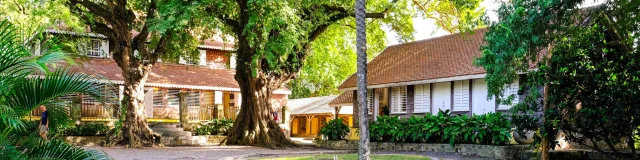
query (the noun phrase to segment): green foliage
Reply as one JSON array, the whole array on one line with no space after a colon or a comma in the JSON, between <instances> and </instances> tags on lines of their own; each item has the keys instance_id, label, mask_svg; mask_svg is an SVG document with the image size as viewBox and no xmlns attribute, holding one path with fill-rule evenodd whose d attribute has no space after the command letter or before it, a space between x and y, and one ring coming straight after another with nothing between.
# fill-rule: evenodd
<instances>
[{"instance_id":1,"label":"green foliage","mask_svg":"<svg viewBox=\"0 0 640 160\"><path fill-rule=\"evenodd\" d=\"M196 135L227 135L233 124L233 120L229 119L214 119L209 121L201 123L194 131L193 134Z\"/></svg>"},{"instance_id":2,"label":"green foliage","mask_svg":"<svg viewBox=\"0 0 640 160\"><path fill-rule=\"evenodd\" d=\"M519 72L527 73L521 89L526 96L525 100L512 108L513 121L522 135L524 131L540 130L541 136L553 140L559 130L567 133L567 140L579 143L590 141L603 141L613 145L623 137L630 139L637 133L639 124L633 119L638 119L637 90L640 86L637 82L638 72L638 46L640 29L637 25L640 21L638 7L640 1L607 1L602 5L586 8L579 8L584 0L521 0L504 3L498 11L500 19L498 23L492 24L485 36L486 45L482 46L482 56L474 62L487 71L487 80L490 96L497 96L500 103L508 102L511 97L500 97L504 85L511 83L515 80ZM549 85L549 94L548 101L551 106L548 110L542 110L542 97L541 88L545 85ZM540 126L540 118L533 113L541 111L545 113L546 122ZM530 70L534 65L538 70ZM542 138L536 137L537 143ZM556 147L551 143L550 148Z\"/></svg>"},{"instance_id":3,"label":"green foliage","mask_svg":"<svg viewBox=\"0 0 640 160\"><path fill-rule=\"evenodd\" d=\"M392 4L388 11L393 14L387 14L385 18L381 19L367 19L367 59L371 60L386 48L387 33L382 26L386 25L399 35L395 38L400 42L408 42L413 41L415 32L413 25L412 18L416 16L437 21L436 26L451 33L455 33L461 31L469 31L476 28L485 27L481 19L484 13L484 8L478 6L480 1L475 0L457 1L429 1L413 0L411 1L401 0ZM354 18L348 18L337 22L337 24L329 26L322 35L311 43L311 50L307 59L305 60L298 77L287 84L292 91L291 98L300 98L333 95L340 93L337 88L341 83L355 73L356 69L355 38L355 33ZM369 1L376 6L390 5L383 1Z\"/></svg>"},{"instance_id":4,"label":"green foliage","mask_svg":"<svg viewBox=\"0 0 640 160\"><path fill-rule=\"evenodd\" d=\"M343 122L342 118L337 118L339 119L330 120L328 123L324 122L322 123L326 123L320 130L320 134L325 135L330 140L341 140L345 139L345 136L349 133L349 129L348 125Z\"/></svg>"},{"instance_id":5,"label":"green foliage","mask_svg":"<svg viewBox=\"0 0 640 160\"><path fill-rule=\"evenodd\" d=\"M387 142L435 143L464 144L507 145L511 134L511 124L507 117L499 113L490 113L483 115L475 115L470 117L465 115L459 116L453 116L447 111L441 111L435 116L429 114L423 117L414 116L401 119L396 116L380 116L377 120L370 123L370 132L372 141Z\"/></svg>"},{"instance_id":6,"label":"green foliage","mask_svg":"<svg viewBox=\"0 0 640 160\"><path fill-rule=\"evenodd\" d=\"M76 73L67 69L58 69L51 71L48 66L52 63L64 59L64 55L59 53L54 46L41 56L35 56L30 54L22 41L18 39L13 26L6 21L0 21L0 28L0 70L0 130L0 159L84 159L96 155L79 148L73 147L59 140L43 141L33 132L26 132L26 127L21 118L28 115L41 105L47 105L50 112L49 124L50 128L69 124L68 107L54 99L67 94L81 93L93 96L97 99L103 95L96 85L97 79L87 75ZM22 139L27 134L30 140L18 146L18 141ZM93 157L97 159L109 157ZM41 76L30 76L36 74Z\"/></svg>"},{"instance_id":7,"label":"green foliage","mask_svg":"<svg viewBox=\"0 0 640 160\"><path fill-rule=\"evenodd\" d=\"M69 127L66 127L61 130L63 136L105 136L106 134L110 129L108 126L103 123L98 122L96 123L85 123Z\"/></svg>"}]
</instances>

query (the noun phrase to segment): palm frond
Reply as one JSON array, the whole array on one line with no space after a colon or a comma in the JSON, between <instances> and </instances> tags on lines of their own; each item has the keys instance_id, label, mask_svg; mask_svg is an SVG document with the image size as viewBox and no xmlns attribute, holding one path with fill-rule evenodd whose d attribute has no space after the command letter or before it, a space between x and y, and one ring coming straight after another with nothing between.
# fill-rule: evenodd
<instances>
[{"instance_id":1,"label":"palm frond","mask_svg":"<svg viewBox=\"0 0 640 160\"><path fill-rule=\"evenodd\" d=\"M23 122L19 119L24 115L21 115L17 113L10 107L6 105L0 104L0 126L2 126L8 128L18 128L16 129L24 128L25 126Z\"/></svg>"},{"instance_id":2,"label":"palm frond","mask_svg":"<svg viewBox=\"0 0 640 160\"><path fill-rule=\"evenodd\" d=\"M101 155L93 155L98 153L94 151L88 152L81 148L75 147L63 141L58 139L54 139L47 141L37 138L33 137L26 141L20 148L24 154L19 158L30 159L49 159L72 160L81 160L86 159L90 157L102 157L107 156L103 154Z\"/></svg>"},{"instance_id":3,"label":"palm frond","mask_svg":"<svg viewBox=\"0 0 640 160\"><path fill-rule=\"evenodd\" d=\"M20 43L17 43L18 40L14 28L10 23L6 21L2 21L0 24L0 74L7 75L13 75L16 73L24 72L26 68L22 67L27 60L25 58L31 55Z\"/></svg>"}]
</instances>

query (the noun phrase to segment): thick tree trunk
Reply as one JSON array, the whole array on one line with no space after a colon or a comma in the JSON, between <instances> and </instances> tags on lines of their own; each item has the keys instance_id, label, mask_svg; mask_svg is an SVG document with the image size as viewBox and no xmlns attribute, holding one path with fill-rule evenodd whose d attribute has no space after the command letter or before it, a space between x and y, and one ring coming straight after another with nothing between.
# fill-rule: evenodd
<instances>
[{"instance_id":1,"label":"thick tree trunk","mask_svg":"<svg viewBox=\"0 0 640 160\"><path fill-rule=\"evenodd\" d=\"M267 79L261 76L252 76L250 67L243 64L238 64L238 69L235 77L239 84L241 89L242 100L241 109L227 138L226 144L243 145L254 145L272 148L289 146L294 145L286 136L273 117L271 113L272 109L270 101L271 96L271 92L268 81Z\"/></svg>"},{"instance_id":2,"label":"thick tree trunk","mask_svg":"<svg viewBox=\"0 0 640 160\"><path fill-rule=\"evenodd\" d=\"M111 146L119 144L123 144L129 147L137 148L145 146L157 146L160 140L160 136L156 134L149 128L144 108L144 83L146 80L146 76L135 76L145 78L133 79L134 80L129 79L124 82L124 98L122 102L123 108L126 109L126 114L124 124L118 132L120 134L113 134L109 136L107 145Z\"/></svg>"},{"instance_id":3,"label":"thick tree trunk","mask_svg":"<svg viewBox=\"0 0 640 160\"><path fill-rule=\"evenodd\" d=\"M145 112L144 100L145 98L144 85L151 70L152 65L144 65L140 64L135 60L130 59L132 50L131 46L124 46L124 48L118 48L122 46L119 46L115 49L120 51L119 56L114 56L114 59L118 64L122 71L124 79L124 98L121 103L126 111L125 121L121 129L108 136L106 145L111 146L119 144L123 144L129 147L137 148L145 146L156 146L159 144L161 136L154 134L152 130L149 128ZM132 39L129 37L122 38L127 40ZM126 44L130 44L130 42L126 40Z\"/></svg>"}]
</instances>

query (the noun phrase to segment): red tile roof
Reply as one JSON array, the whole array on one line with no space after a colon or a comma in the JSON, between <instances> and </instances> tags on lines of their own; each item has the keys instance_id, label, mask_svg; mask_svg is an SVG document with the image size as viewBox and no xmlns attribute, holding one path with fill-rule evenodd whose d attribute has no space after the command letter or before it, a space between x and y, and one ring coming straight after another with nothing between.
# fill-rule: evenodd
<instances>
[{"instance_id":1,"label":"red tile roof","mask_svg":"<svg viewBox=\"0 0 640 160\"><path fill-rule=\"evenodd\" d=\"M168 84L193 86L214 87L237 89L240 87L234 77L235 73L233 70L219 69L213 69L196 66L179 65L158 63L152 67L152 71L149 75L147 82L149 84ZM112 59L90 59L81 63L72 67L83 73L94 75L102 76L112 81L121 82L123 81L122 71Z\"/></svg>"},{"instance_id":2,"label":"red tile roof","mask_svg":"<svg viewBox=\"0 0 640 160\"><path fill-rule=\"evenodd\" d=\"M210 90L233 91L239 91L239 86L237 82L234 78L235 72L234 70L221 69L213 69L204 67L157 63L157 64L153 66L152 71L147 79L146 86L150 86L174 88L185 88ZM86 74L101 76L106 78L116 83L123 83L122 71L112 59L93 59L93 58L86 61L77 60L78 64L72 67L73 69ZM284 87L275 91L276 94L288 94L289 90Z\"/></svg>"},{"instance_id":3,"label":"red tile roof","mask_svg":"<svg viewBox=\"0 0 640 160\"><path fill-rule=\"evenodd\" d=\"M344 92L336 98L332 100L329 104L330 105L347 104L353 104L353 92L355 91L346 91Z\"/></svg>"},{"instance_id":4,"label":"red tile roof","mask_svg":"<svg viewBox=\"0 0 640 160\"><path fill-rule=\"evenodd\" d=\"M481 56L480 46L483 44L483 38L488 29L477 29L473 34L465 33L461 33L412 42L387 47L383 52L368 63L367 74L367 85L374 85L425 80L486 73L483 69L472 65L474 59ZM340 85L339 89L353 88L356 87L356 78L354 74Z\"/></svg>"}]
</instances>

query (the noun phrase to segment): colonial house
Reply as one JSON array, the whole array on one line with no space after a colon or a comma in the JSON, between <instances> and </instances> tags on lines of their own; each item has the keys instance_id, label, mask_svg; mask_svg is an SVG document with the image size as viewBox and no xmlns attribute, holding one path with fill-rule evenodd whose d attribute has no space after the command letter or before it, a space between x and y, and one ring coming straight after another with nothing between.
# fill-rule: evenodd
<instances>
[{"instance_id":1,"label":"colonial house","mask_svg":"<svg viewBox=\"0 0 640 160\"><path fill-rule=\"evenodd\" d=\"M235 119L242 101L239 86L234 77L235 73L234 44L220 42L215 40L202 41L198 47L199 55L199 62L190 62L181 57L178 64L166 62L159 62L154 65L145 85L145 112L150 121L165 122L177 122L179 117L179 93L186 93L186 100L188 108L189 120L194 121L210 120L214 118L226 118ZM106 96L107 101L116 104L117 100L122 98L123 86L123 77L122 72L113 59L109 41L103 35L90 33L79 33L54 30L46 30L47 34L53 36L62 35L80 38L89 39L79 44L78 51L89 58L76 60L77 64L71 67L79 72L101 77L116 85L113 87L105 87L105 93L113 93ZM105 107L89 96L77 94L64 96L59 99L74 102L80 102L82 120L110 120L113 116L113 107ZM272 101L274 110L281 110L281 107L286 106L288 96L291 92L284 87L273 92ZM36 55L41 51L36 50Z\"/></svg>"},{"instance_id":2,"label":"colonial house","mask_svg":"<svg viewBox=\"0 0 640 160\"><path fill-rule=\"evenodd\" d=\"M480 29L470 33L461 33L390 46L386 48L383 52L368 63L367 74L367 86L368 90L367 101L370 115L396 115L402 117L414 115L436 114L440 111L448 110L455 114L482 114L490 112L503 112L508 110L519 101L518 88L520 79L505 88L504 96L515 95L512 105L497 104L494 97L488 97L485 79L485 72L482 68L473 65L473 60L481 55L480 47L483 43L483 37L487 29ZM354 74L339 86L339 90L344 92L329 105L337 109L346 107L357 106L356 84L356 75ZM354 115L358 112L357 107L353 107Z\"/></svg>"},{"instance_id":3,"label":"colonial house","mask_svg":"<svg viewBox=\"0 0 640 160\"><path fill-rule=\"evenodd\" d=\"M337 96L324 96L322 97L317 97L294 99L289 100L287 110L290 114L290 119L286 121L287 125L291 130L291 137L315 137L319 134L320 130L325 124L327 122L333 119L341 118L344 123L351 126L353 120L351 108L346 108L342 110L334 110L329 107L329 103L334 100Z\"/></svg>"}]
</instances>

